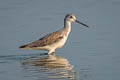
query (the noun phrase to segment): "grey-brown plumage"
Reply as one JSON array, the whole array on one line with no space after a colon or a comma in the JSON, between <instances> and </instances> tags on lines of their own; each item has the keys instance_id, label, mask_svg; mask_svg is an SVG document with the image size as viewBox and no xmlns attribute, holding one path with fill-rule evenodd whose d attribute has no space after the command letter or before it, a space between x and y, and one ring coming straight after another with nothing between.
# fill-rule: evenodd
<instances>
[{"instance_id":1,"label":"grey-brown plumage","mask_svg":"<svg viewBox=\"0 0 120 80\"><path fill-rule=\"evenodd\" d=\"M72 22L76 22L85 26L88 27L88 26L78 21L74 15L72 14L68 14L65 16L64 23L64 27L61 29L57 31L47 35L46 36L41 38L38 40L25 45L20 46L19 48L24 49L33 49L46 50L50 52L47 54L50 54L54 52L56 52L54 51L58 48L61 48L65 43L71 30L71 26Z\"/></svg>"},{"instance_id":2,"label":"grey-brown plumage","mask_svg":"<svg viewBox=\"0 0 120 80\"><path fill-rule=\"evenodd\" d=\"M50 45L56 42L57 42L62 38L64 37L62 36L65 36L67 32L66 31L61 29L62 30L59 30L50 34L46 35L46 36L41 38L38 40L25 45L20 46L19 48L34 48L39 46L40 47L47 46L45 45ZM62 34L65 33L65 35Z\"/></svg>"}]
</instances>

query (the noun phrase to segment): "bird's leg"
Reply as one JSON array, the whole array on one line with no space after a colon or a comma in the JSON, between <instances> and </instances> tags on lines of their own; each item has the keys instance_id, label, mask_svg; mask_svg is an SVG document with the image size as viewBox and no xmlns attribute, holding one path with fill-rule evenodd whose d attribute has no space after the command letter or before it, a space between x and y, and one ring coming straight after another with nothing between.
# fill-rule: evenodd
<instances>
[{"instance_id":1,"label":"bird's leg","mask_svg":"<svg viewBox=\"0 0 120 80\"><path fill-rule=\"evenodd\" d=\"M48 55L53 54L55 54L55 49L53 49L49 51L48 54Z\"/></svg>"},{"instance_id":2,"label":"bird's leg","mask_svg":"<svg viewBox=\"0 0 120 80\"><path fill-rule=\"evenodd\" d=\"M49 55L54 55L55 57L55 52L53 52Z\"/></svg>"}]
</instances>

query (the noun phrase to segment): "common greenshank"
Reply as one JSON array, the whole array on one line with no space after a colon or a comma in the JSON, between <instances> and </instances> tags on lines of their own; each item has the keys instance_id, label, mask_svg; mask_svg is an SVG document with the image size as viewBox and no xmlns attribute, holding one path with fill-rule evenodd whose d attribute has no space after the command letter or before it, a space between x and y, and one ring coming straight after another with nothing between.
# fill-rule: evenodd
<instances>
[{"instance_id":1,"label":"common greenshank","mask_svg":"<svg viewBox=\"0 0 120 80\"><path fill-rule=\"evenodd\" d=\"M48 51L48 54L55 53L55 50L62 47L66 42L66 41L71 30L71 26L72 22L76 22L84 26L89 27L89 26L77 20L74 14L68 14L65 16L64 23L64 27L61 29L55 32L49 34L41 38L40 39L33 42L29 43L25 45L20 46L19 48L24 49L31 49L40 50L44 50Z\"/></svg>"}]
</instances>

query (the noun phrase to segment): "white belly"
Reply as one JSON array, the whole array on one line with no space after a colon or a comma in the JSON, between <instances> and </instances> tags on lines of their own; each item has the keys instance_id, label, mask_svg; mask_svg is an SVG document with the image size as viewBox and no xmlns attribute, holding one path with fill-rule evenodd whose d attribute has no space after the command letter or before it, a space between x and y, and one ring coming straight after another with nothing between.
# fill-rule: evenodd
<instances>
[{"instance_id":1,"label":"white belly","mask_svg":"<svg viewBox=\"0 0 120 80\"><path fill-rule=\"evenodd\" d=\"M58 49L56 48L61 48L65 43L67 39L67 37L65 35L64 38L63 38L57 42L49 46L51 48Z\"/></svg>"},{"instance_id":2,"label":"white belly","mask_svg":"<svg viewBox=\"0 0 120 80\"><path fill-rule=\"evenodd\" d=\"M56 44L56 48L60 48L66 43L67 37L66 36L57 43Z\"/></svg>"},{"instance_id":3,"label":"white belly","mask_svg":"<svg viewBox=\"0 0 120 80\"><path fill-rule=\"evenodd\" d=\"M64 33L63 33L64 37L62 38L57 42L50 44L52 45L47 45L43 47L39 47L39 49L46 50L48 50L50 54L53 50L54 52L57 48L61 48L65 43L68 37L69 33L71 29L70 27L67 33L67 35L64 35Z\"/></svg>"},{"instance_id":4,"label":"white belly","mask_svg":"<svg viewBox=\"0 0 120 80\"><path fill-rule=\"evenodd\" d=\"M63 36L65 37L63 38L57 42L50 45L49 45L42 47L38 47L35 49L46 50L54 50L58 48L61 48L65 43L67 39L67 36Z\"/></svg>"}]
</instances>

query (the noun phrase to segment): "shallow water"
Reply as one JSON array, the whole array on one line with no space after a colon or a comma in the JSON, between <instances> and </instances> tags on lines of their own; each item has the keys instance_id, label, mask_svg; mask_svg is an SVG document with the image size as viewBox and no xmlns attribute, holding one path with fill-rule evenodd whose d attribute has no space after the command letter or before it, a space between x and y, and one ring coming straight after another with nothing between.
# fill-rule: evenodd
<instances>
[{"instance_id":1,"label":"shallow water","mask_svg":"<svg viewBox=\"0 0 120 80\"><path fill-rule=\"evenodd\" d=\"M51 1L46 0L42 1L43 0L0 0L0 80L120 80L120 43L119 44L120 38L119 36L120 32L119 22L120 20L120 1L118 0L81 0L67 0L63 1L49 0ZM90 29L76 23L72 23L72 30L66 45L62 48L56 51L56 55L49 56L45 54L48 53L44 51L32 50L19 50L18 48L19 46L30 42L36 40L45 35L49 33L57 30L63 27L63 23L64 17L68 13L74 13L80 21L85 23L90 26Z\"/></svg>"}]
</instances>

